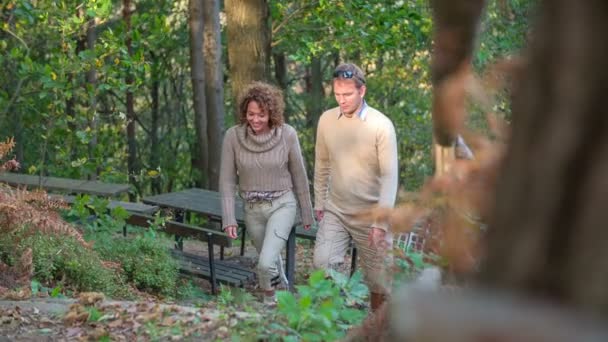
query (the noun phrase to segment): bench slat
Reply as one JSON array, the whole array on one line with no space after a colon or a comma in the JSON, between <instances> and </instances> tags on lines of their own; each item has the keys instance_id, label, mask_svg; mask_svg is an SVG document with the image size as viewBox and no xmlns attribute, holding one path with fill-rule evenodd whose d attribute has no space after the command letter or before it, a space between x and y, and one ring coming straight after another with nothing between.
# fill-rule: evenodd
<instances>
[{"instance_id":1,"label":"bench slat","mask_svg":"<svg viewBox=\"0 0 608 342\"><path fill-rule=\"evenodd\" d=\"M108 206L109 210L119 206L130 212L145 214L151 215L158 211L159 207L142 203L136 202L114 201L109 201ZM52 198L60 199L71 205L75 203L76 199L76 196L70 195L53 195L55 194L49 196Z\"/></svg>"},{"instance_id":2,"label":"bench slat","mask_svg":"<svg viewBox=\"0 0 608 342\"><path fill-rule=\"evenodd\" d=\"M93 181L53 177L41 177L34 175L15 173L5 173L0 174L0 181L13 186L26 186L29 188L42 188L51 191L62 191L72 193L86 193L95 195L111 197L128 192L130 188L130 184L122 184L108 183L97 181Z\"/></svg>"},{"instance_id":3,"label":"bench slat","mask_svg":"<svg viewBox=\"0 0 608 342\"><path fill-rule=\"evenodd\" d=\"M172 255L177 259L180 265L180 271L184 273L210 280L209 258L176 250L171 250ZM255 273L252 271L235 265L220 261L214 259L214 264L217 280L226 283L234 285L241 286L255 278Z\"/></svg>"},{"instance_id":4,"label":"bench slat","mask_svg":"<svg viewBox=\"0 0 608 342\"><path fill-rule=\"evenodd\" d=\"M229 271L243 276L249 276L253 273L251 269L232 264L225 261L218 260L214 260L216 267L216 269L221 270ZM190 261L198 265L208 267L209 258L177 250L171 248L171 252L174 257L179 258Z\"/></svg>"},{"instance_id":5,"label":"bench slat","mask_svg":"<svg viewBox=\"0 0 608 342\"><path fill-rule=\"evenodd\" d=\"M208 234L212 234L212 243L219 246L228 247L232 247L232 239L227 234L219 231L173 221L166 221L164 231L168 233L186 237L192 237L202 241L208 241ZM149 222L155 221L153 216L133 213L126 221L129 224L146 228L150 226Z\"/></svg>"}]
</instances>

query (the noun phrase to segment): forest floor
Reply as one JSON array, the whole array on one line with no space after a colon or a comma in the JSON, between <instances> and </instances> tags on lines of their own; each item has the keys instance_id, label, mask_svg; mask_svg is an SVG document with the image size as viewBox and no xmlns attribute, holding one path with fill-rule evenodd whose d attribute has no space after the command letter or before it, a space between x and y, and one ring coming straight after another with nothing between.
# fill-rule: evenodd
<instances>
[{"instance_id":1,"label":"forest floor","mask_svg":"<svg viewBox=\"0 0 608 342\"><path fill-rule=\"evenodd\" d=\"M79 298L35 298L31 296L24 300L0 300L0 341L59 341L90 340L100 341L161 340L223 340L233 338L237 330L233 328L245 320L261 324L272 308L265 307L260 300L261 294L253 283L242 290L236 289L229 299L235 303L226 303L222 295L211 297L209 282L202 280L193 280L201 292L206 294L206 300L169 301L148 296L136 301L118 301L103 298L101 294L91 293L81 293ZM305 283L312 268L312 249L306 241L297 245L296 284ZM254 267L257 254L249 242L244 256L240 256L238 246L225 250L226 259L248 267ZM204 252L202 244L185 242L184 250L191 252ZM251 340L252 336L242 336L239 340ZM350 259L345 264L350 265Z\"/></svg>"}]
</instances>

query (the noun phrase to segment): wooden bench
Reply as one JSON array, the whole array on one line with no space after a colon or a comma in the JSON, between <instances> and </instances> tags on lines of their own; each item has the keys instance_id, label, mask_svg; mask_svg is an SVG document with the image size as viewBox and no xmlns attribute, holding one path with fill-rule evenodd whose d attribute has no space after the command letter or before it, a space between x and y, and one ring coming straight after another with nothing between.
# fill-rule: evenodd
<instances>
[{"instance_id":1,"label":"wooden bench","mask_svg":"<svg viewBox=\"0 0 608 342\"><path fill-rule=\"evenodd\" d=\"M151 215L158 211L160 207L137 202L129 202L121 201L109 200L107 208L109 209L113 209L117 207L123 207L126 211L134 213ZM54 194L49 197L60 199L70 205L74 204L76 200L76 196L70 195L54 195Z\"/></svg>"},{"instance_id":2,"label":"wooden bench","mask_svg":"<svg viewBox=\"0 0 608 342\"><path fill-rule=\"evenodd\" d=\"M202 241L207 242L208 256L206 257L184 252L179 249L174 249L170 252L178 260L181 273L199 277L210 280L213 294L217 294L217 286L218 282L232 285L242 287L247 283L255 279L255 272L249 269L233 264L229 262L215 259L214 252L214 246L227 247L232 247L232 239L223 232L182 223L174 221L166 221L163 231L181 237L190 237ZM154 217L148 215L133 213L126 221L128 224L148 228L150 223L154 221Z\"/></svg>"},{"instance_id":3,"label":"wooden bench","mask_svg":"<svg viewBox=\"0 0 608 342\"><path fill-rule=\"evenodd\" d=\"M50 191L58 191L70 194L81 194L81 193L106 197L113 197L128 192L130 188L129 184L117 184L86 180L51 177L5 172L0 174L0 181L16 187L38 188Z\"/></svg>"}]
</instances>

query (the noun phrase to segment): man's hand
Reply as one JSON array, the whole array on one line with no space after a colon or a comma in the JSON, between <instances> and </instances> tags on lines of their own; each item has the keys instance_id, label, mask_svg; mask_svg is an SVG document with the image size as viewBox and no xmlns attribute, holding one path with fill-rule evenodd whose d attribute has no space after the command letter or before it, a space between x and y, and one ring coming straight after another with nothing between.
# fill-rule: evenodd
<instances>
[{"instance_id":1,"label":"man's hand","mask_svg":"<svg viewBox=\"0 0 608 342\"><path fill-rule=\"evenodd\" d=\"M369 236L368 235L369 247L371 247L377 249L383 248L387 248L386 235L386 231L376 227L372 227Z\"/></svg>"},{"instance_id":2,"label":"man's hand","mask_svg":"<svg viewBox=\"0 0 608 342\"><path fill-rule=\"evenodd\" d=\"M319 222L323 219L324 215L324 211L322 210L315 210L315 217L317 221L318 222Z\"/></svg>"},{"instance_id":3,"label":"man's hand","mask_svg":"<svg viewBox=\"0 0 608 342\"><path fill-rule=\"evenodd\" d=\"M305 227L303 227L305 231L307 231L311 229L311 225L309 224L305 225L303 226Z\"/></svg>"},{"instance_id":4,"label":"man's hand","mask_svg":"<svg viewBox=\"0 0 608 342\"><path fill-rule=\"evenodd\" d=\"M235 239L238 237L238 229L236 225L230 225L232 226L227 226L224 230L225 232L230 238Z\"/></svg>"}]
</instances>

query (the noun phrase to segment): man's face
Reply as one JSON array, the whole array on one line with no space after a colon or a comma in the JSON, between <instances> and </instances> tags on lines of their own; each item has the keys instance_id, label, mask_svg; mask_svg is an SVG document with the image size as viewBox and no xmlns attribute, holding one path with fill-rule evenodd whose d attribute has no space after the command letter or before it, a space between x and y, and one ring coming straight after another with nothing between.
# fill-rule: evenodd
<instances>
[{"instance_id":1,"label":"man's face","mask_svg":"<svg viewBox=\"0 0 608 342\"><path fill-rule=\"evenodd\" d=\"M341 113L347 116L351 116L360 109L366 89L365 84L358 89L354 80L350 79L334 79L333 88L335 98L340 108Z\"/></svg>"}]
</instances>

